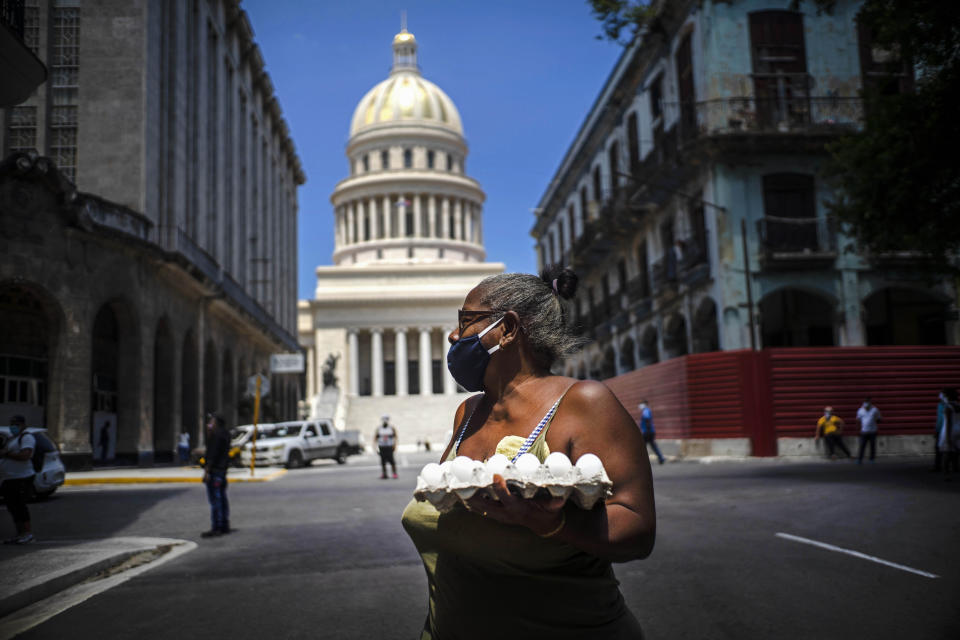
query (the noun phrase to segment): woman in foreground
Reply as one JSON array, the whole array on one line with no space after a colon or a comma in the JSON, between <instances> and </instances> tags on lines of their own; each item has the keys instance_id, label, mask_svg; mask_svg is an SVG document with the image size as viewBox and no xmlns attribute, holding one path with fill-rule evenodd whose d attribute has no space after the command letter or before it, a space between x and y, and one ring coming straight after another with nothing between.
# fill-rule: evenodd
<instances>
[{"instance_id":1,"label":"woman in foreground","mask_svg":"<svg viewBox=\"0 0 960 640\"><path fill-rule=\"evenodd\" d=\"M542 275L506 274L486 278L466 296L456 329L450 335L449 369L458 383L469 391L483 391L465 400L456 411L452 440L440 460L463 456L482 461L499 452L512 459L525 447L542 461L552 452L561 451L574 461L587 452L599 456L613 484L613 495L588 512L558 499L523 499L511 494L501 476L494 476L497 500L476 497L443 515L429 503L412 500L403 513L403 524L423 558L429 585L429 611L420 640L467 638L633 639L643 637L640 625L625 605L610 563L645 558L651 553L655 538L656 520L650 467L642 436L624 407L604 384L551 375L551 366L581 345L566 326L562 302L574 296L578 279L571 270L550 267Z\"/></svg>"}]
</instances>

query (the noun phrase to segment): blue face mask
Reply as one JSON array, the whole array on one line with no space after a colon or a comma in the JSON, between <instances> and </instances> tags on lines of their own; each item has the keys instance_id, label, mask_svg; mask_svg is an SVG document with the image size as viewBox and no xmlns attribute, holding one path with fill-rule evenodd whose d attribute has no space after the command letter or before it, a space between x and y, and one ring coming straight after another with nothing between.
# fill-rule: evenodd
<instances>
[{"instance_id":1,"label":"blue face mask","mask_svg":"<svg viewBox=\"0 0 960 640\"><path fill-rule=\"evenodd\" d=\"M477 334L461 339L452 344L448 351L447 357L448 369L456 382L468 391L474 392L483 390L483 378L492 354L500 348L499 343L488 350L484 348L480 341L481 337L502 321L502 317Z\"/></svg>"}]
</instances>

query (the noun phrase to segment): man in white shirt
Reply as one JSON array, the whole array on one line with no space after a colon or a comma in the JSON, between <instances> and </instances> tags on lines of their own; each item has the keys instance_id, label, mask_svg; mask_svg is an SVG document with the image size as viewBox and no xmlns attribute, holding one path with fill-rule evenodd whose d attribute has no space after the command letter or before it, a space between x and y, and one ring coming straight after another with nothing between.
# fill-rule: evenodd
<instances>
[{"instance_id":1,"label":"man in white shirt","mask_svg":"<svg viewBox=\"0 0 960 640\"><path fill-rule=\"evenodd\" d=\"M13 538L5 540L3 544L27 544L34 541L29 512L26 505L27 497L33 481L34 471L31 459L36 443L34 436L26 432L25 419L18 415L11 418L11 435L0 452L0 491L15 524L16 534Z\"/></svg>"},{"instance_id":2,"label":"man in white shirt","mask_svg":"<svg viewBox=\"0 0 960 640\"><path fill-rule=\"evenodd\" d=\"M876 452L876 439L878 427L878 422L882 419L882 415L877 407L873 405L869 396L857 412L857 418L861 423L858 460L858 464L862 464L867 442L870 446L870 461L874 463Z\"/></svg>"},{"instance_id":3,"label":"man in white shirt","mask_svg":"<svg viewBox=\"0 0 960 640\"><path fill-rule=\"evenodd\" d=\"M394 426L390 424L388 415L383 415L381 424L377 428L374 435L381 461L382 474L381 479L387 479L387 464L391 465L392 475L394 479L398 478L394 457L394 453L397 442L397 432Z\"/></svg>"}]
</instances>

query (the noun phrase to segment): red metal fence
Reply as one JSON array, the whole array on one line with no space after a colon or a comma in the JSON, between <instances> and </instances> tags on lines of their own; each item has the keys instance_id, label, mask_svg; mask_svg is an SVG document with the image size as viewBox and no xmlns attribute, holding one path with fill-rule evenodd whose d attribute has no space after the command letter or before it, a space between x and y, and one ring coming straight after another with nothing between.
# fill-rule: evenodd
<instances>
[{"instance_id":1,"label":"red metal fence","mask_svg":"<svg viewBox=\"0 0 960 640\"><path fill-rule=\"evenodd\" d=\"M654 411L657 434L667 438L751 438L754 455L776 455L776 437L812 436L816 421L827 404L848 423L848 434L859 429L854 415L867 395L882 412L881 433L887 435L924 435L932 433L939 389L946 386L960 387L960 347L893 346L885 347L785 348L756 351L742 350L689 355L662 362L605 381L635 418L639 417L638 402L646 397Z\"/></svg>"}]
</instances>

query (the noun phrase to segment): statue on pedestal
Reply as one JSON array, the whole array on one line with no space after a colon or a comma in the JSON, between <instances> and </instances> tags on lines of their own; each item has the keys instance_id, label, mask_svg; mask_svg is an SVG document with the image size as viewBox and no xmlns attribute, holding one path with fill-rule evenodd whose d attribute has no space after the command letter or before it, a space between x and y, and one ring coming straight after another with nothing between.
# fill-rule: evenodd
<instances>
[{"instance_id":1,"label":"statue on pedestal","mask_svg":"<svg viewBox=\"0 0 960 640\"><path fill-rule=\"evenodd\" d=\"M336 387L338 380L335 374L336 365L340 355L331 353L329 353L322 368L323 382L323 388Z\"/></svg>"}]
</instances>

